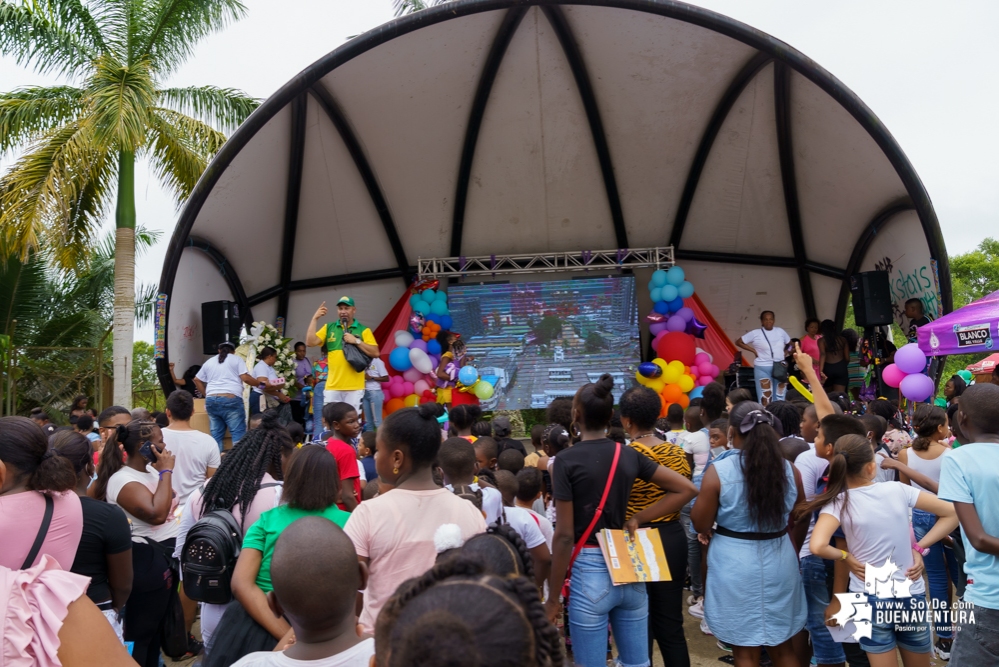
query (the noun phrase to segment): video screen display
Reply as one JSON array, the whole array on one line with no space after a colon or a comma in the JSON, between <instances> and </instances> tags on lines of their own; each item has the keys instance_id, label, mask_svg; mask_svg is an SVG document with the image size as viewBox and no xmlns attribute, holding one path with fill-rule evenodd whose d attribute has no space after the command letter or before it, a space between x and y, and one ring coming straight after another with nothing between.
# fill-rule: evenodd
<instances>
[{"instance_id":1,"label":"video screen display","mask_svg":"<svg viewBox=\"0 0 999 667\"><path fill-rule=\"evenodd\" d=\"M598 378L603 373L610 373L615 379L614 395L616 404L625 390L635 385L634 375L641 356L635 281L633 275L558 281L456 285L448 288L449 305L455 331L461 334L480 376L495 385L495 395L481 405L486 410L544 408L555 398L574 395L579 387Z\"/></svg>"}]
</instances>

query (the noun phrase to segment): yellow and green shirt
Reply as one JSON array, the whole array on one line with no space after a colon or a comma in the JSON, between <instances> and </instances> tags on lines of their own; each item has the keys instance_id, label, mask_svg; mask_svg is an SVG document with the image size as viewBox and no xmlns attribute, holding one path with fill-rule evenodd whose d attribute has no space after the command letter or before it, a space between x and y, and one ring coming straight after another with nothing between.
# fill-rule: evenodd
<instances>
[{"instance_id":1,"label":"yellow and green shirt","mask_svg":"<svg viewBox=\"0 0 999 667\"><path fill-rule=\"evenodd\" d=\"M343 337L345 333L349 333L361 339L363 343L375 346L377 343L371 330L356 320L345 330L339 321L325 325L315 333L319 339L325 341L325 347L327 351L327 367L326 390L345 391L356 391L365 389L364 371L358 372L346 361L343 351Z\"/></svg>"}]
</instances>

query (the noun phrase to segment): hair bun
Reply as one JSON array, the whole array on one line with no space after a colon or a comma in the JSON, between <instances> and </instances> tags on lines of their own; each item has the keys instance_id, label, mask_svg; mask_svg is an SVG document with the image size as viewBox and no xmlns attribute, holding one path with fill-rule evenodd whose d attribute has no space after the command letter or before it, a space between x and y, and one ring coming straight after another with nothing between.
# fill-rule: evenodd
<instances>
[{"instance_id":1,"label":"hair bun","mask_svg":"<svg viewBox=\"0 0 999 667\"><path fill-rule=\"evenodd\" d=\"M613 377L609 374L603 373L594 385L594 395L598 398L602 399L608 397L612 392L614 384Z\"/></svg>"},{"instance_id":2,"label":"hair bun","mask_svg":"<svg viewBox=\"0 0 999 667\"><path fill-rule=\"evenodd\" d=\"M427 402L429 403L424 403L417 406L419 416L424 419L437 421L437 417L435 404Z\"/></svg>"}]
</instances>

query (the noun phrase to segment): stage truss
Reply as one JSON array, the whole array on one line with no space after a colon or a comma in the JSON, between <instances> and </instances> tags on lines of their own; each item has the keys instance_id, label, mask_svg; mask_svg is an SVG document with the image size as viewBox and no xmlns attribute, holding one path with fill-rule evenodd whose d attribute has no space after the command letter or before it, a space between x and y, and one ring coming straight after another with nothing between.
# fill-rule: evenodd
<instances>
[{"instance_id":1,"label":"stage truss","mask_svg":"<svg viewBox=\"0 0 999 667\"><path fill-rule=\"evenodd\" d=\"M418 279L487 277L520 274L582 272L598 270L603 271L617 271L644 268L668 268L674 265L673 246L664 247L523 254L512 254L418 259Z\"/></svg>"}]
</instances>

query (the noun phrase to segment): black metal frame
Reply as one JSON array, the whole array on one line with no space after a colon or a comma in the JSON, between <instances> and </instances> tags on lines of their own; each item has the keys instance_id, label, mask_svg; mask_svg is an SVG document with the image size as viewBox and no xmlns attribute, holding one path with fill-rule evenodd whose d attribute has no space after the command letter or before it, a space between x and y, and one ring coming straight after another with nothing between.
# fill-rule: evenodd
<instances>
[{"instance_id":1,"label":"black metal frame","mask_svg":"<svg viewBox=\"0 0 999 667\"><path fill-rule=\"evenodd\" d=\"M289 167L279 275L280 291L277 310L278 317L287 318L290 295L288 289L291 279L297 230L303 171L307 113L306 97L303 92L291 101L291 134Z\"/></svg>"},{"instance_id":2,"label":"black metal frame","mask_svg":"<svg viewBox=\"0 0 999 667\"><path fill-rule=\"evenodd\" d=\"M417 270L416 266L410 266L403 269L395 268L383 269L292 281L284 288L279 285L267 289L249 296L247 300L250 306L260 304L281 295L284 289L289 292L350 284L356 284L386 279L411 276L416 274Z\"/></svg>"},{"instance_id":3,"label":"black metal frame","mask_svg":"<svg viewBox=\"0 0 999 667\"><path fill-rule=\"evenodd\" d=\"M566 5L595 6L625 9L665 17L701 27L732 38L764 54L810 80L844 108L867 132L883 152L896 171L919 217L931 256L937 261L944 312L951 312L953 304L949 265L942 234L937 217L924 186L898 144L872 111L850 90L829 72L787 44L765 33L725 16L675 0L570 0L455 0L444 5L436 6L388 22L350 41L321 58L298 74L263 103L232 135L199 180L181 214L168 247L160 282L160 291L170 296L182 253L200 211L225 170L259 130L295 98L308 90L337 67L395 38L453 19L491 11L504 11L514 8L538 6L545 10ZM800 270L801 257L794 260ZM292 289L296 283L290 282L287 288ZM167 300L168 317L171 302Z\"/></svg>"},{"instance_id":4,"label":"black metal frame","mask_svg":"<svg viewBox=\"0 0 999 667\"><path fill-rule=\"evenodd\" d=\"M575 80L588 121L604 183L608 203L615 232L617 247L624 249L629 247L626 227L609 148L592 85L581 52L566 18L558 5L552 4L542 4L541 8L556 34Z\"/></svg>"},{"instance_id":5,"label":"black metal frame","mask_svg":"<svg viewBox=\"0 0 999 667\"><path fill-rule=\"evenodd\" d=\"M477 142L483 118L496 76L510 42L527 11L526 7L513 7L507 11L494 39L483 68L472 105L466 130L458 172L453 215L450 248L450 256L460 256L462 243L465 211L471 174Z\"/></svg>"}]
</instances>

